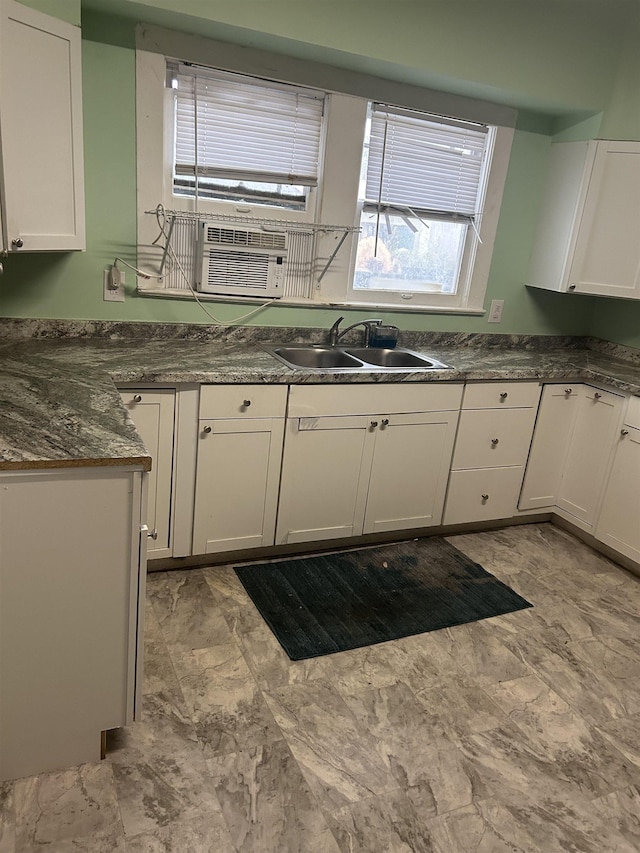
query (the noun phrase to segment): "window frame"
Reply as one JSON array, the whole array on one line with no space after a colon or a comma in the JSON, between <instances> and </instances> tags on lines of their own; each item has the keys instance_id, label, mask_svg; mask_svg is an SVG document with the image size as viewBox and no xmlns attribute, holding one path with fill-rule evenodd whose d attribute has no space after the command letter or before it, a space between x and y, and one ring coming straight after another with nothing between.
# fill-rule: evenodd
<instances>
[{"instance_id":1,"label":"window frame","mask_svg":"<svg viewBox=\"0 0 640 853\"><path fill-rule=\"evenodd\" d=\"M473 276L477 254L484 243L482 228L486 198L491 175L498 128L494 125L487 125L487 135L482 169L479 177L476 209L479 215L477 221L467 221L457 278L455 292L451 293L405 289L390 290L372 287L367 289L355 287L355 275L358 247L358 240L354 240L352 254L348 289L346 299L349 304L409 306L427 303L445 308L462 308L467 306L473 283ZM356 223L360 223L363 209L372 205L371 199L358 198ZM416 118L421 116L436 121L442 117L442 124L448 124L447 118L425 113L416 113ZM443 213L437 217L443 221L456 222L455 213ZM365 146L363 142L362 158L364 171ZM371 113L375 108L375 103L370 103L369 108ZM391 106L391 115L396 110ZM431 218L425 214L425 219ZM383 202L382 209L386 208Z\"/></svg>"},{"instance_id":2,"label":"window frame","mask_svg":"<svg viewBox=\"0 0 640 853\"><path fill-rule=\"evenodd\" d=\"M312 297L278 299L281 306L367 308L407 312L485 314L484 302L515 123L515 110L355 74L342 91L332 89L323 76L335 84L335 76L325 67L287 57L246 52L239 61L233 45L178 34L158 28L139 29L136 54L137 84L137 139L143 141L138 158L138 266L158 268L158 248L152 244L158 235L156 221L144 211L154 210L160 200L167 209L195 211L194 199L172 195L171 138L164 118L171 93L165 88L165 61L172 58L206 65L214 54L220 69L267 80L266 69L273 80L327 92L325 127L319 177L320 191L306 213L261 205L243 206L238 216L268 218L272 209L274 219L358 226L360 211L357 198L364 137L364 114L370 101L381 101L432 114L461 115L462 119L496 125L493 156L485 191L485 204L479 227L482 244L477 241L469 255L464 282L453 300L449 294L414 294L411 300L403 300L389 291L354 292L352 285L355 263L356 240L350 233L319 285L313 287ZM337 244L339 235L318 233L316 267L321 272ZM160 280L142 281L141 292L164 297L192 298L189 291L165 291ZM206 215L229 214L229 203L202 201L198 209ZM363 97L361 76L370 90L381 87L380 97ZM201 294L203 299L238 303L236 298Z\"/></svg>"}]
</instances>

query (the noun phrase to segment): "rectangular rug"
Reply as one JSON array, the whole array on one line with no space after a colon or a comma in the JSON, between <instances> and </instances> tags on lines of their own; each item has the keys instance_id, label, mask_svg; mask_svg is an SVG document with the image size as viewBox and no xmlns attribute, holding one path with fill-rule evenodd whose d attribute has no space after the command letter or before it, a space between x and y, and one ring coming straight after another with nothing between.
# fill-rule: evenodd
<instances>
[{"instance_id":1,"label":"rectangular rug","mask_svg":"<svg viewBox=\"0 0 640 853\"><path fill-rule=\"evenodd\" d=\"M442 538L436 536L402 543L238 567L234 569L247 592L291 660L300 660L361 647L475 621L531 607L530 603Z\"/></svg>"}]
</instances>

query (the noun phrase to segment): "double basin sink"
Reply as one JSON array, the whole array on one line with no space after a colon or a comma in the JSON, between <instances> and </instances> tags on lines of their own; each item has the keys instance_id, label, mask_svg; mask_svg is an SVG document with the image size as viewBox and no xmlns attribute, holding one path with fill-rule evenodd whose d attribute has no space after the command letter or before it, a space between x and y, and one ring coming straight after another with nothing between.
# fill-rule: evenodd
<instances>
[{"instance_id":1,"label":"double basin sink","mask_svg":"<svg viewBox=\"0 0 640 853\"><path fill-rule=\"evenodd\" d=\"M303 345L268 347L267 352L291 368L296 369L331 371L338 370L358 371L362 372L396 370L429 370L446 369L450 367L433 358L427 357L406 349L398 348L391 349L368 347L339 347Z\"/></svg>"}]
</instances>

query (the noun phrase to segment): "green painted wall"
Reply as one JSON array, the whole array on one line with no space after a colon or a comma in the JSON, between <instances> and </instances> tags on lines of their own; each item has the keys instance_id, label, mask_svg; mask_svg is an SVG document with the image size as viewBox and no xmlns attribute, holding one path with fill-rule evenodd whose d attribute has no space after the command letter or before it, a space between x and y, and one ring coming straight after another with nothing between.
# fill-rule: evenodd
<instances>
[{"instance_id":1,"label":"green painted wall","mask_svg":"<svg viewBox=\"0 0 640 853\"><path fill-rule=\"evenodd\" d=\"M74 25L80 25L81 21L81 0L20 0L23 4L31 7L50 15L57 17Z\"/></svg>"},{"instance_id":2,"label":"green painted wall","mask_svg":"<svg viewBox=\"0 0 640 853\"><path fill-rule=\"evenodd\" d=\"M606 23L590 8L580 44L595 46L595 24L601 27L601 46L592 56L578 55L578 41L572 38L561 58L557 39L540 53L540 69L527 71L529 82L510 76L518 52L511 43L491 52L482 86L503 81L496 94L504 96L508 86L520 86L520 104L539 102L549 82L549 65L557 77L557 100L571 101L571 113L557 116L522 112L514 141L486 301L496 298L506 300L502 324L488 325L485 318L385 312L381 315L405 329L419 329L566 334L591 333L639 346L640 307L602 299L532 291L523 287L549 145L554 133L563 138L587 138L597 131L615 79L619 107L608 115L610 129L625 116L623 92L628 79L622 68L634 68L632 46L626 45L622 63L611 61L615 46L620 46L620 30ZM134 21L86 10L84 6L114 8L136 5L121 1L83 0L83 64L87 222L87 253L8 257L0 287L1 316L133 320L208 323L209 319L191 302L137 297L133 290L133 272L128 277L126 303L105 303L102 298L102 270L117 254L131 261L135 258L136 182ZM270 0L271 32L281 32L289 39L313 36L316 44L332 40L325 18L330 3L322 3L323 14L318 17L318 5L299 0L294 5L305 13L293 23L284 15L286 0ZM270 307L249 322L268 325L329 326L338 313L335 309ZM252 4L256 15L263 4L207 2L206 9L226 10L219 20L239 28ZM375 38L370 53L390 62L404 57L397 25L388 40ZM437 68L442 80L447 69L444 56L423 51L422 58L407 48L407 62L420 63L426 74ZM79 0L29 0L32 4L69 19L77 10ZM447 25L444 4L423 3L431 9L429 39L437 41L438 27L452 26L456 16L450 11ZM365 40L353 31L347 39L344 28L334 28L332 48L366 50ZM212 309L223 322L230 322L247 308L223 303ZM371 5L370 20L388 20L381 5L406 8L412 1ZM360 0L344 1L331 10L338 14L351 14ZM178 8L203 11L204 3L185 1ZM584 74L589 81L598 76L599 86L588 94ZM459 79L460 90L470 94L472 85ZM508 15L499 32L516 25ZM487 29L483 27L478 38L487 46ZM529 37L542 38L540 22ZM363 318L368 312L350 312L349 319ZM564 36L569 21L562 17ZM170 5L158 0L152 6ZM412 27L401 26L406 35Z\"/></svg>"},{"instance_id":3,"label":"green painted wall","mask_svg":"<svg viewBox=\"0 0 640 853\"><path fill-rule=\"evenodd\" d=\"M83 5L130 15L144 21L346 67L381 76L398 77L404 81L539 110L559 112L603 109L608 100L625 31L629 3L613 0L434 0L233 0L84 0Z\"/></svg>"}]
</instances>

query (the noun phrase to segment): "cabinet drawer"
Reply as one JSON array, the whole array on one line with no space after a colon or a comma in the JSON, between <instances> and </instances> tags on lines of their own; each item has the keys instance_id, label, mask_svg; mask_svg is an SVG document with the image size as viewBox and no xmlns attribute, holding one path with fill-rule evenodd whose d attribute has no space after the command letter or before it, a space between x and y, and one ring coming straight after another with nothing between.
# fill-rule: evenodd
<instances>
[{"instance_id":1,"label":"cabinet drawer","mask_svg":"<svg viewBox=\"0 0 640 853\"><path fill-rule=\"evenodd\" d=\"M513 517L516 513L516 507L524 470L522 466L501 468L457 471L451 473L443 524L455 524Z\"/></svg>"},{"instance_id":2,"label":"cabinet drawer","mask_svg":"<svg viewBox=\"0 0 640 853\"><path fill-rule=\"evenodd\" d=\"M284 417L286 406L287 386L241 385L229 384L231 385L201 385L199 419L232 418L245 417L249 418Z\"/></svg>"},{"instance_id":3,"label":"cabinet drawer","mask_svg":"<svg viewBox=\"0 0 640 853\"><path fill-rule=\"evenodd\" d=\"M493 382L469 384L466 386L463 401L463 409L496 408L509 408L532 407L537 406L541 389L538 383L528 382L497 382Z\"/></svg>"},{"instance_id":4,"label":"cabinet drawer","mask_svg":"<svg viewBox=\"0 0 640 853\"><path fill-rule=\"evenodd\" d=\"M551 397L560 397L566 399L572 397L579 396L583 388L582 384L578 382L573 383L569 382L565 382L558 384L545 384L543 387L544 398Z\"/></svg>"},{"instance_id":5,"label":"cabinet drawer","mask_svg":"<svg viewBox=\"0 0 640 853\"><path fill-rule=\"evenodd\" d=\"M438 382L424 383L411 382L398 385L375 384L357 385L351 384L340 386L333 385L301 386L290 387L289 406L289 417L295 417L334 415L383 414L459 410L463 385Z\"/></svg>"},{"instance_id":6,"label":"cabinet drawer","mask_svg":"<svg viewBox=\"0 0 640 853\"><path fill-rule=\"evenodd\" d=\"M531 441L536 412L534 408L482 409L462 411L460 419L453 460L453 469L463 469L525 465Z\"/></svg>"}]
</instances>

